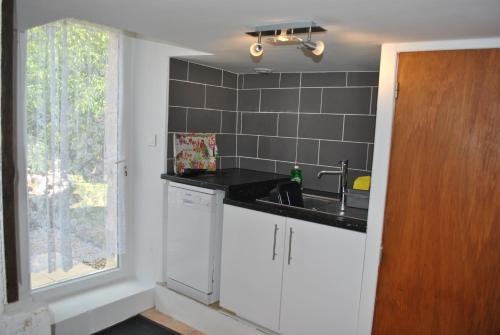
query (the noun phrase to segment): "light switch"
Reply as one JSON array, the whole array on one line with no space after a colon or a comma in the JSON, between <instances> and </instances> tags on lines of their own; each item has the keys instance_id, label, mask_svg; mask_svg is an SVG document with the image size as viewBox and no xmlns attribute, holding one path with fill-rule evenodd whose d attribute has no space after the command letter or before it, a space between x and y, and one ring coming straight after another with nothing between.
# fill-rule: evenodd
<instances>
[{"instance_id":1,"label":"light switch","mask_svg":"<svg viewBox=\"0 0 500 335\"><path fill-rule=\"evenodd\" d=\"M152 147L156 147L157 143L157 135L155 134L149 137L147 142L148 146Z\"/></svg>"}]
</instances>

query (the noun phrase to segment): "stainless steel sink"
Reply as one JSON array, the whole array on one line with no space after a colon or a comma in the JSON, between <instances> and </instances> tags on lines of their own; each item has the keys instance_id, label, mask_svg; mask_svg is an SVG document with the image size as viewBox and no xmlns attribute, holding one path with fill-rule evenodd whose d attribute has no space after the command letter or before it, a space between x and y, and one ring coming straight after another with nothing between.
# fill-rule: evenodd
<instances>
[{"instance_id":1,"label":"stainless steel sink","mask_svg":"<svg viewBox=\"0 0 500 335\"><path fill-rule=\"evenodd\" d=\"M266 203L270 203L285 207L292 208L299 210L320 212L333 215L353 218L365 220L367 219L367 210L355 208L346 207L344 211L341 210L341 206L340 199L329 197L320 196L309 194L304 193L303 196L304 207L300 207L290 206L278 203L274 201L268 197L257 199L258 202Z\"/></svg>"},{"instance_id":2,"label":"stainless steel sink","mask_svg":"<svg viewBox=\"0 0 500 335\"><path fill-rule=\"evenodd\" d=\"M318 210L326 206L339 202L339 200L335 198L330 198L311 195L307 194L303 194L304 208L314 210Z\"/></svg>"}]
</instances>

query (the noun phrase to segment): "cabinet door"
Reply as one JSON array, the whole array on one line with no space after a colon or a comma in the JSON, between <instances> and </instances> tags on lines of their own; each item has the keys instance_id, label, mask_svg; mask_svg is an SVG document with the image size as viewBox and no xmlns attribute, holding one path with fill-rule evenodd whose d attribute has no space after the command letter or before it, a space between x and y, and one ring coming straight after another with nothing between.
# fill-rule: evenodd
<instances>
[{"instance_id":1,"label":"cabinet door","mask_svg":"<svg viewBox=\"0 0 500 335\"><path fill-rule=\"evenodd\" d=\"M282 275L284 244L284 234L286 219L283 217L227 205L224 205L221 280L220 305L242 317L272 330L278 330L279 321Z\"/></svg>"},{"instance_id":2,"label":"cabinet door","mask_svg":"<svg viewBox=\"0 0 500 335\"><path fill-rule=\"evenodd\" d=\"M283 289L281 313L280 332L285 335L321 334L344 335L355 334L356 330L361 284L365 242L365 234L309 222L292 219L287 219L285 248L286 252L283 279Z\"/></svg>"}]
</instances>

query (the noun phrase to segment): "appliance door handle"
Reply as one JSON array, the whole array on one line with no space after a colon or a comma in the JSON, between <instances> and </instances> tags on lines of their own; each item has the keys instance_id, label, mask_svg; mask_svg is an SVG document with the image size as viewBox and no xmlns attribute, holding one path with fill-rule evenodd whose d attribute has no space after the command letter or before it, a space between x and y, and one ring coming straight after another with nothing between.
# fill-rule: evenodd
<instances>
[{"instance_id":1,"label":"appliance door handle","mask_svg":"<svg viewBox=\"0 0 500 335\"><path fill-rule=\"evenodd\" d=\"M292 264L291 263L292 257L291 250L292 252L292 237L293 233L294 233L292 228L290 226L289 242L288 259L288 265Z\"/></svg>"},{"instance_id":2,"label":"appliance door handle","mask_svg":"<svg viewBox=\"0 0 500 335\"><path fill-rule=\"evenodd\" d=\"M277 253L276 252L276 246L277 232L279 229L277 225L278 224L275 224L274 233L273 249L272 260L274 261L276 257Z\"/></svg>"}]
</instances>

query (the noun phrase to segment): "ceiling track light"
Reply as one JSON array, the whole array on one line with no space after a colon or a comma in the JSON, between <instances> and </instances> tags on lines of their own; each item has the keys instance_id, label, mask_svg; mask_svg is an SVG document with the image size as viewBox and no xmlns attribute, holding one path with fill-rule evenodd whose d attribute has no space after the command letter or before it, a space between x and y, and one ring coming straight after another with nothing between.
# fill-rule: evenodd
<instances>
[{"instance_id":1,"label":"ceiling track light","mask_svg":"<svg viewBox=\"0 0 500 335\"><path fill-rule=\"evenodd\" d=\"M262 35L259 31L258 37L258 41L250 46L250 54L255 57L259 57L262 56L263 52L263 46L261 42L261 37Z\"/></svg>"},{"instance_id":2,"label":"ceiling track light","mask_svg":"<svg viewBox=\"0 0 500 335\"><path fill-rule=\"evenodd\" d=\"M325 46L324 42L320 41L312 42L311 39L312 30L310 26L308 33L308 37L307 41L303 41L303 39L301 42L304 48L310 51L315 55L317 56L321 56L324 52Z\"/></svg>"},{"instance_id":3,"label":"ceiling track light","mask_svg":"<svg viewBox=\"0 0 500 335\"><path fill-rule=\"evenodd\" d=\"M299 21L273 25L261 26L256 27L254 32L247 32L247 34L258 38L257 42L252 44L250 47L250 54L255 57L259 57L263 55L263 51L262 36L273 36L273 44L277 46L281 45L285 45L289 43L300 43L302 49L309 51L316 56L320 56L324 53L325 45L323 41L312 41L312 33L319 32L324 32L327 30L310 21ZM295 34L307 34L307 39L300 38Z\"/></svg>"}]
</instances>

